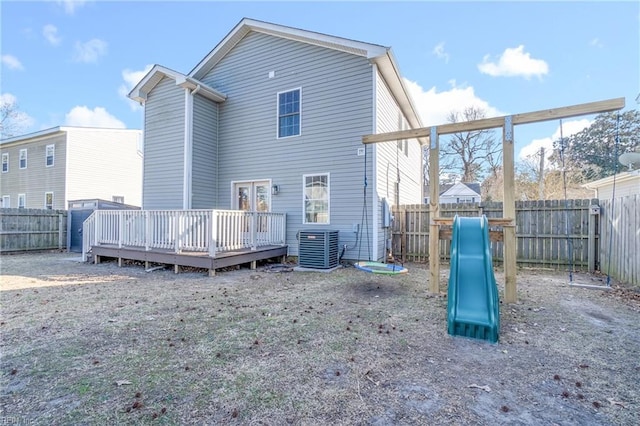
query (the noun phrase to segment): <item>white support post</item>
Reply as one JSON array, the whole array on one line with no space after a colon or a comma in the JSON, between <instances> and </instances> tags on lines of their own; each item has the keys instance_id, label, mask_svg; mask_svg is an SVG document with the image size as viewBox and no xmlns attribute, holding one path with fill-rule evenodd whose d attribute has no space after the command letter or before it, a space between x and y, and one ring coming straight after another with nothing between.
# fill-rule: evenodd
<instances>
[{"instance_id":1,"label":"white support post","mask_svg":"<svg viewBox=\"0 0 640 426\"><path fill-rule=\"evenodd\" d=\"M99 210L95 210L93 214L95 215L94 230L94 245L99 245L98 234L99 236L99 227L101 227L102 221L101 219L102 215L101 215Z\"/></svg>"},{"instance_id":2,"label":"white support post","mask_svg":"<svg viewBox=\"0 0 640 426\"><path fill-rule=\"evenodd\" d=\"M148 251L150 250L151 232L151 228L149 216L149 212L145 210L144 212L145 234L145 250Z\"/></svg>"},{"instance_id":3,"label":"white support post","mask_svg":"<svg viewBox=\"0 0 640 426\"><path fill-rule=\"evenodd\" d=\"M125 211L121 210L118 213L118 225L119 223L118 230L118 247L121 248L123 247L124 224L124 212Z\"/></svg>"},{"instance_id":4,"label":"white support post","mask_svg":"<svg viewBox=\"0 0 640 426\"><path fill-rule=\"evenodd\" d=\"M251 240L250 242L251 246L251 250L256 250L257 246L256 247L257 233L257 215L258 215L257 211L253 211L251 215Z\"/></svg>"},{"instance_id":5,"label":"white support post","mask_svg":"<svg viewBox=\"0 0 640 426\"><path fill-rule=\"evenodd\" d=\"M176 212L174 212L174 252L179 254L180 250L180 215Z\"/></svg>"},{"instance_id":6,"label":"white support post","mask_svg":"<svg viewBox=\"0 0 640 426\"><path fill-rule=\"evenodd\" d=\"M216 248L218 237L217 233L218 225L218 213L213 209L210 213L210 226L211 228L208 233L209 243L209 257L215 257L216 253ZM215 274L215 269L214 272Z\"/></svg>"}]
</instances>

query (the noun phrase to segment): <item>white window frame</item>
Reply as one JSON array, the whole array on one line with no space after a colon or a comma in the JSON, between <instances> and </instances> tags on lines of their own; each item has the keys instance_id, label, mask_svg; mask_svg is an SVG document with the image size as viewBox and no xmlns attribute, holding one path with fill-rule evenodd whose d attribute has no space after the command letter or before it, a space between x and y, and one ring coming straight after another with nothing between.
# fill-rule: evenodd
<instances>
[{"instance_id":1,"label":"white window frame","mask_svg":"<svg viewBox=\"0 0 640 426\"><path fill-rule=\"evenodd\" d=\"M404 153L405 157L408 157L408 140L406 139L400 139L402 140L397 140L397 149ZM409 125L404 117L401 112L399 112L398 121L399 121L398 126L398 130L402 131L407 130L409 129Z\"/></svg>"},{"instance_id":2,"label":"white window frame","mask_svg":"<svg viewBox=\"0 0 640 426\"><path fill-rule=\"evenodd\" d=\"M330 225L331 222L330 217L331 217L330 210L330 198L331 200L330 191L330 173L319 173L307 174L303 175L302 182L302 218L303 224L308 225ZM320 176L326 176L327 180L327 222L307 222L306 199L306 184L307 178L312 177L317 177Z\"/></svg>"},{"instance_id":3,"label":"white window frame","mask_svg":"<svg viewBox=\"0 0 640 426\"><path fill-rule=\"evenodd\" d=\"M23 194L18 194L18 208L26 208L26 194L22 193Z\"/></svg>"},{"instance_id":4,"label":"white window frame","mask_svg":"<svg viewBox=\"0 0 640 426\"><path fill-rule=\"evenodd\" d=\"M54 192L50 191L49 192L45 192L44 199L44 209L48 209L52 210L54 205ZM51 195L51 203L49 206L47 203L47 197L50 193Z\"/></svg>"},{"instance_id":5,"label":"white window frame","mask_svg":"<svg viewBox=\"0 0 640 426\"><path fill-rule=\"evenodd\" d=\"M124 204L124 201L125 197L120 195L112 195L112 202L123 204Z\"/></svg>"},{"instance_id":6,"label":"white window frame","mask_svg":"<svg viewBox=\"0 0 640 426\"><path fill-rule=\"evenodd\" d=\"M9 153L2 153L2 173L8 173L9 171Z\"/></svg>"},{"instance_id":7,"label":"white window frame","mask_svg":"<svg viewBox=\"0 0 640 426\"><path fill-rule=\"evenodd\" d=\"M20 149L19 154L19 169L27 169L28 163L27 149ZM24 159L24 168L22 165L22 160Z\"/></svg>"},{"instance_id":8,"label":"white window frame","mask_svg":"<svg viewBox=\"0 0 640 426\"><path fill-rule=\"evenodd\" d=\"M298 137L302 135L302 87L294 88L277 92L276 99L276 139L285 139L289 138ZM280 116L279 112L280 106L280 95L286 93L294 91L299 91L299 126L299 130L298 134L286 136L280 136Z\"/></svg>"},{"instance_id":9,"label":"white window frame","mask_svg":"<svg viewBox=\"0 0 640 426\"><path fill-rule=\"evenodd\" d=\"M50 145L46 145L45 152L45 166L48 167L53 167L55 163L55 144L48 144ZM49 157L51 157L51 164L48 164ZM51 148L51 155L49 155L49 151Z\"/></svg>"},{"instance_id":10,"label":"white window frame","mask_svg":"<svg viewBox=\"0 0 640 426\"><path fill-rule=\"evenodd\" d=\"M2 198L2 208L9 208L11 207L10 196L11 195L3 195Z\"/></svg>"}]
</instances>

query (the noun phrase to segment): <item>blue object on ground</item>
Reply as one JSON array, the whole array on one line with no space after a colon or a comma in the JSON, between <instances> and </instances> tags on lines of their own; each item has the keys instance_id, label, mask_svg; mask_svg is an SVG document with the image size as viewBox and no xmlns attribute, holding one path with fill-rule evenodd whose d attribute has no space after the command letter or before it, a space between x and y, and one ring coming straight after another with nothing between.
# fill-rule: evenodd
<instances>
[{"instance_id":1,"label":"blue object on ground","mask_svg":"<svg viewBox=\"0 0 640 426\"><path fill-rule=\"evenodd\" d=\"M460 217L456 215L453 222L453 231L451 249L450 274L448 289L448 333L457 336L462 336L485 340L494 343L498 341L500 317L498 292L493 269L490 245L488 221L486 216L478 217Z\"/></svg>"}]
</instances>

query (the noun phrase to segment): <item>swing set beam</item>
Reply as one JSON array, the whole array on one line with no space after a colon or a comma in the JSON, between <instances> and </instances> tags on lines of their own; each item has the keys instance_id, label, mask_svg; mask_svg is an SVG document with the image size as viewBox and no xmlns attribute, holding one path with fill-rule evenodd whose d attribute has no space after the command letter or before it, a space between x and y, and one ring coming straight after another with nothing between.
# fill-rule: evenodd
<instances>
[{"instance_id":1,"label":"swing set beam","mask_svg":"<svg viewBox=\"0 0 640 426\"><path fill-rule=\"evenodd\" d=\"M444 221L439 216L439 136L449 134L482 130L503 127L503 172L504 176L503 197L503 218L499 218L503 229L505 285L505 303L517 303L516 268L516 234L514 136L513 126L520 124L527 124L619 110L625 107L625 97L544 110L456 123L449 123L436 126L377 134L366 135L362 137L363 144L372 144L403 139L419 139L421 144L429 144L430 219L429 250L429 267L430 271L429 292L440 293L440 265L439 246L440 224Z\"/></svg>"}]
</instances>

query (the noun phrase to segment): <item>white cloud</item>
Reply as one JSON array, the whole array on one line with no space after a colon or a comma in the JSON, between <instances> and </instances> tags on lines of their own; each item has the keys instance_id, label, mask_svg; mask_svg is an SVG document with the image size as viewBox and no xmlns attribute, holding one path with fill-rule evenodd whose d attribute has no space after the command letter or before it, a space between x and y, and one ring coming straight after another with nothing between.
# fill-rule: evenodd
<instances>
[{"instance_id":1,"label":"white cloud","mask_svg":"<svg viewBox=\"0 0 640 426\"><path fill-rule=\"evenodd\" d=\"M98 39L93 39L84 43L76 42L75 46L74 61L78 62L89 63L93 63L97 62L100 56L106 55L107 51L107 44L105 41Z\"/></svg>"},{"instance_id":2,"label":"white cloud","mask_svg":"<svg viewBox=\"0 0 640 426\"><path fill-rule=\"evenodd\" d=\"M444 42L441 42L435 46L431 52L439 58L445 60L445 63L449 63L450 55L446 52L444 48L445 44Z\"/></svg>"},{"instance_id":3,"label":"white cloud","mask_svg":"<svg viewBox=\"0 0 640 426\"><path fill-rule=\"evenodd\" d=\"M23 70L24 68L21 62L15 56L6 54L8 55L2 55L1 57L1 61L3 65L12 70Z\"/></svg>"},{"instance_id":4,"label":"white cloud","mask_svg":"<svg viewBox=\"0 0 640 426\"><path fill-rule=\"evenodd\" d=\"M592 39L589 44L594 47L601 48L605 47L604 46L603 42L596 37L597 38Z\"/></svg>"},{"instance_id":5,"label":"white cloud","mask_svg":"<svg viewBox=\"0 0 640 426\"><path fill-rule=\"evenodd\" d=\"M150 71L153 65L146 65L144 69L136 71L134 70L126 69L122 71L122 76L124 81L118 89L118 94L130 104L131 108L135 111L141 109L141 106L137 103L126 97L137 83L138 84L143 77Z\"/></svg>"},{"instance_id":6,"label":"white cloud","mask_svg":"<svg viewBox=\"0 0 640 426\"><path fill-rule=\"evenodd\" d=\"M507 48L499 58L497 62L491 62L489 54L484 56L482 63L478 64L478 68L480 72L492 76L504 76L508 77L517 76L521 76L528 79L534 76L541 77L549 72L548 64L544 60L531 58L531 54L524 51L524 46L521 45L516 48Z\"/></svg>"},{"instance_id":7,"label":"white cloud","mask_svg":"<svg viewBox=\"0 0 640 426\"><path fill-rule=\"evenodd\" d=\"M86 0L58 0L57 2L58 4L63 6L65 13L69 15L73 15L77 9L83 6L86 2Z\"/></svg>"},{"instance_id":8,"label":"white cloud","mask_svg":"<svg viewBox=\"0 0 640 426\"><path fill-rule=\"evenodd\" d=\"M551 136L539 139L535 139L521 149L517 157L521 160L525 160L528 158L532 158L539 153L540 149L544 147L545 149L545 155L548 157L553 151L553 142L560 140L561 132L560 126L558 126L554 133ZM565 138L575 134L590 126L592 122L587 119L579 119L581 120L568 121L562 123L562 136Z\"/></svg>"},{"instance_id":9,"label":"white cloud","mask_svg":"<svg viewBox=\"0 0 640 426\"><path fill-rule=\"evenodd\" d=\"M65 116L65 125L71 126L90 127L113 128L126 128L124 123L112 115L107 112L105 108L101 107L96 107L92 110L85 106L74 106Z\"/></svg>"},{"instance_id":10,"label":"white cloud","mask_svg":"<svg viewBox=\"0 0 640 426\"><path fill-rule=\"evenodd\" d=\"M58 31L57 27L51 24L48 24L43 27L42 33L45 38L51 45L55 46L59 45L61 41L61 37L58 35Z\"/></svg>"},{"instance_id":11,"label":"white cloud","mask_svg":"<svg viewBox=\"0 0 640 426\"><path fill-rule=\"evenodd\" d=\"M449 90L438 92L435 86L426 91L417 83L407 79L403 79L405 84L421 117L424 126L438 125L447 123L447 116L453 111L461 111L472 106L484 110L487 117L491 117L505 115L487 102L478 97L471 86L458 86L454 80L450 81L451 87Z\"/></svg>"}]
</instances>

